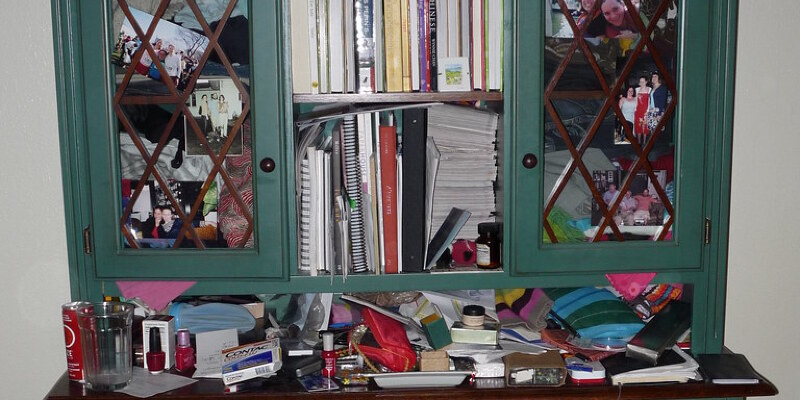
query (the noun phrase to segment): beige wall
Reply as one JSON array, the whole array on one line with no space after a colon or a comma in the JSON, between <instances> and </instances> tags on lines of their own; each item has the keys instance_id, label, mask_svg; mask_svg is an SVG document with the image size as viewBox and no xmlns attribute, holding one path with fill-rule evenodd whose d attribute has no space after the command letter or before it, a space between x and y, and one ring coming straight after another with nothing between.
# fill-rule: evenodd
<instances>
[{"instance_id":1,"label":"beige wall","mask_svg":"<svg viewBox=\"0 0 800 400\"><path fill-rule=\"evenodd\" d=\"M800 58L794 50L794 18L800 14L800 3L791 0L769 1L743 0L740 7L733 178L731 216L730 264L726 335L726 343L735 350L746 353L758 369L773 380L781 391L780 399L800 399L796 362L800 357L796 336L800 328L794 293L800 280L792 226L800 225L796 206L790 204L800 197L800 187L796 178L800 169L800 133L796 123L798 111L793 109L800 90L797 70ZM0 16L0 67L4 75L0 83L0 135L3 144L0 165L0 295L4 321L0 326L0 378L6 398L40 399L65 368L59 306L69 299L66 248L56 114L49 0L12 1L0 0L4 10Z\"/></svg>"},{"instance_id":2,"label":"beige wall","mask_svg":"<svg viewBox=\"0 0 800 400\"><path fill-rule=\"evenodd\" d=\"M789 0L774 1L740 0L736 88L731 205L726 333L725 342L731 349L745 353L757 369L770 378L779 387L781 399L800 399L800 384L796 363L800 356L798 337L800 326L797 291L800 280L797 239L793 228L800 225L800 215L796 203L800 197L800 133L796 98L800 92L800 80L797 73L800 57L796 50L796 19L800 12L800 2Z\"/></svg>"},{"instance_id":3,"label":"beige wall","mask_svg":"<svg viewBox=\"0 0 800 400\"><path fill-rule=\"evenodd\" d=\"M69 288L58 135L50 9L50 0L19 1L0 0L0 100L0 152L0 281L0 380L3 393L0 397L11 399L37 399L45 395L56 378L64 372L66 365L60 316L60 305L69 300Z\"/></svg>"}]
</instances>

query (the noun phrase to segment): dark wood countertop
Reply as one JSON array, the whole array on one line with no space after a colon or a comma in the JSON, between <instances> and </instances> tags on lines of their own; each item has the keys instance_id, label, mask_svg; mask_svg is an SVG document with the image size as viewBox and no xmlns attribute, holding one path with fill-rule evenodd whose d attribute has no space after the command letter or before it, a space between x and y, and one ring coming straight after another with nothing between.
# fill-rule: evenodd
<instances>
[{"instance_id":1,"label":"dark wood countertop","mask_svg":"<svg viewBox=\"0 0 800 400\"><path fill-rule=\"evenodd\" d=\"M209 379L202 379L191 385L152 397L152 399L273 399L411 399L419 400L430 399L456 399L460 400L479 398L516 399L620 399L667 399L690 398L716 398L770 396L776 395L778 391L774 385L766 380L754 385L719 385L703 382L676 384L652 384L624 385L621 390L609 384L592 386L569 384L558 388L504 387L502 380L490 379L478 379L471 385L467 382L453 388L386 390L378 388L372 382L369 387L365 387L322 393L307 393L295 379L276 376L267 381L261 389L237 393L224 393L224 387L221 380ZM116 399L133 397L120 393L92 392L79 383L69 381L65 373L55 384L46 398L50 400L69 399Z\"/></svg>"}]
</instances>

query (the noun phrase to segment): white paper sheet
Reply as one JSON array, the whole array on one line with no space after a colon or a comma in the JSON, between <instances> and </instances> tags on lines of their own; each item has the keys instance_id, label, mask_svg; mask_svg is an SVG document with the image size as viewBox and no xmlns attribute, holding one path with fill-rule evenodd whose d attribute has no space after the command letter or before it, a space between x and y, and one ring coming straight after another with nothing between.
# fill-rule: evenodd
<instances>
[{"instance_id":1,"label":"white paper sheet","mask_svg":"<svg viewBox=\"0 0 800 400\"><path fill-rule=\"evenodd\" d=\"M151 374L143 368L138 367L134 367L131 382L125 387L117 391L134 397L145 398L186 386L197 381L194 379L169 373Z\"/></svg>"},{"instance_id":2,"label":"white paper sheet","mask_svg":"<svg viewBox=\"0 0 800 400\"><path fill-rule=\"evenodd\" d=\"M238 337L236 329L228 329L201 333L197 333L196 338L197 349L196 370L192 378L222 378L222 359L221 354L222 350L238 346Z\"/></svg>"}]
</instances>

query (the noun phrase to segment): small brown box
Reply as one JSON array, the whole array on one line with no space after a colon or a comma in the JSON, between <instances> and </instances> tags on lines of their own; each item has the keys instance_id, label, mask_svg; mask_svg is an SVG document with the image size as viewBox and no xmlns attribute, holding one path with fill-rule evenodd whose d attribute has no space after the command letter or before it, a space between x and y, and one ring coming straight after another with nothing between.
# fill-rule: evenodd
<instances>
[{"instance_id":1,"label":"small brown box","mask_svg":"<svg viewBox=\"0 0 800 400\"><path fill-rule=\"evenodd\" d=\"M565 383L567 372L565 363L558 351L553 350L540 354L512 353L503 357L505 365L505 378L507 386L560 386Z\"/></svg>"},{"instance_id":2,"label":"small brown box","mask_svg":"<svg viewBox=\"0 0 800 400\"><path fill-rule=\"evenodd\" d=\"M430 372L437 371L437 372L444 371L449 371L449 358L444 350L438 350L436 351L424 351L421 353L420 364L420 371Z\"/></svg>"}]
</instances>

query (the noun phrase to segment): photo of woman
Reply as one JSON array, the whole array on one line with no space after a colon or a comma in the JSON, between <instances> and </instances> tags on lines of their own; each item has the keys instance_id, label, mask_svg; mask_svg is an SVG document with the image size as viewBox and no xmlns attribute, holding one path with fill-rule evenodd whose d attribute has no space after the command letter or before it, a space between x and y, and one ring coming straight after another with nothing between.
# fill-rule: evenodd
<instances>
[{"instance_id":1,"label":"photo of woman","mask_svg":"<svg viewBox=\"0 0 800 400\"><path fill-rule=\"evenodd\" d=\"M622 125L627 125L630 130L634 133L634 126L636 110L638 102L634 87L628 87L624 96L621 97L619 101L619 106L622 112L624 119L623 123L619 127L617 144L630 143L626 140L624 127Z\"/></svg>"},{"instance_id":2,"label":"photo of woman","mask_svg":"<svg viewBox=\"0 0 800 400\"><path fill-rule=\"evenodd\" d=\"M220 135L222 138L226 138L228 134L229 107L224 95L220 94L218 103L218 122L217 124L220 130Z\"/></svg>"},{"instance_id":3,"label":"photo of woman","mask_svg":"<svg viewBox=\"0 0 800 400\"><path fill-rule=\"evenodd\" d=\"M640 143L645 143L649 131L646 114L650 106L650 97L651 89L648 85L648 79L643 75L639 80L639 86L635 89L637 102L635 112L635 118L634 131Z\"/></svg>"}]
</instances>

